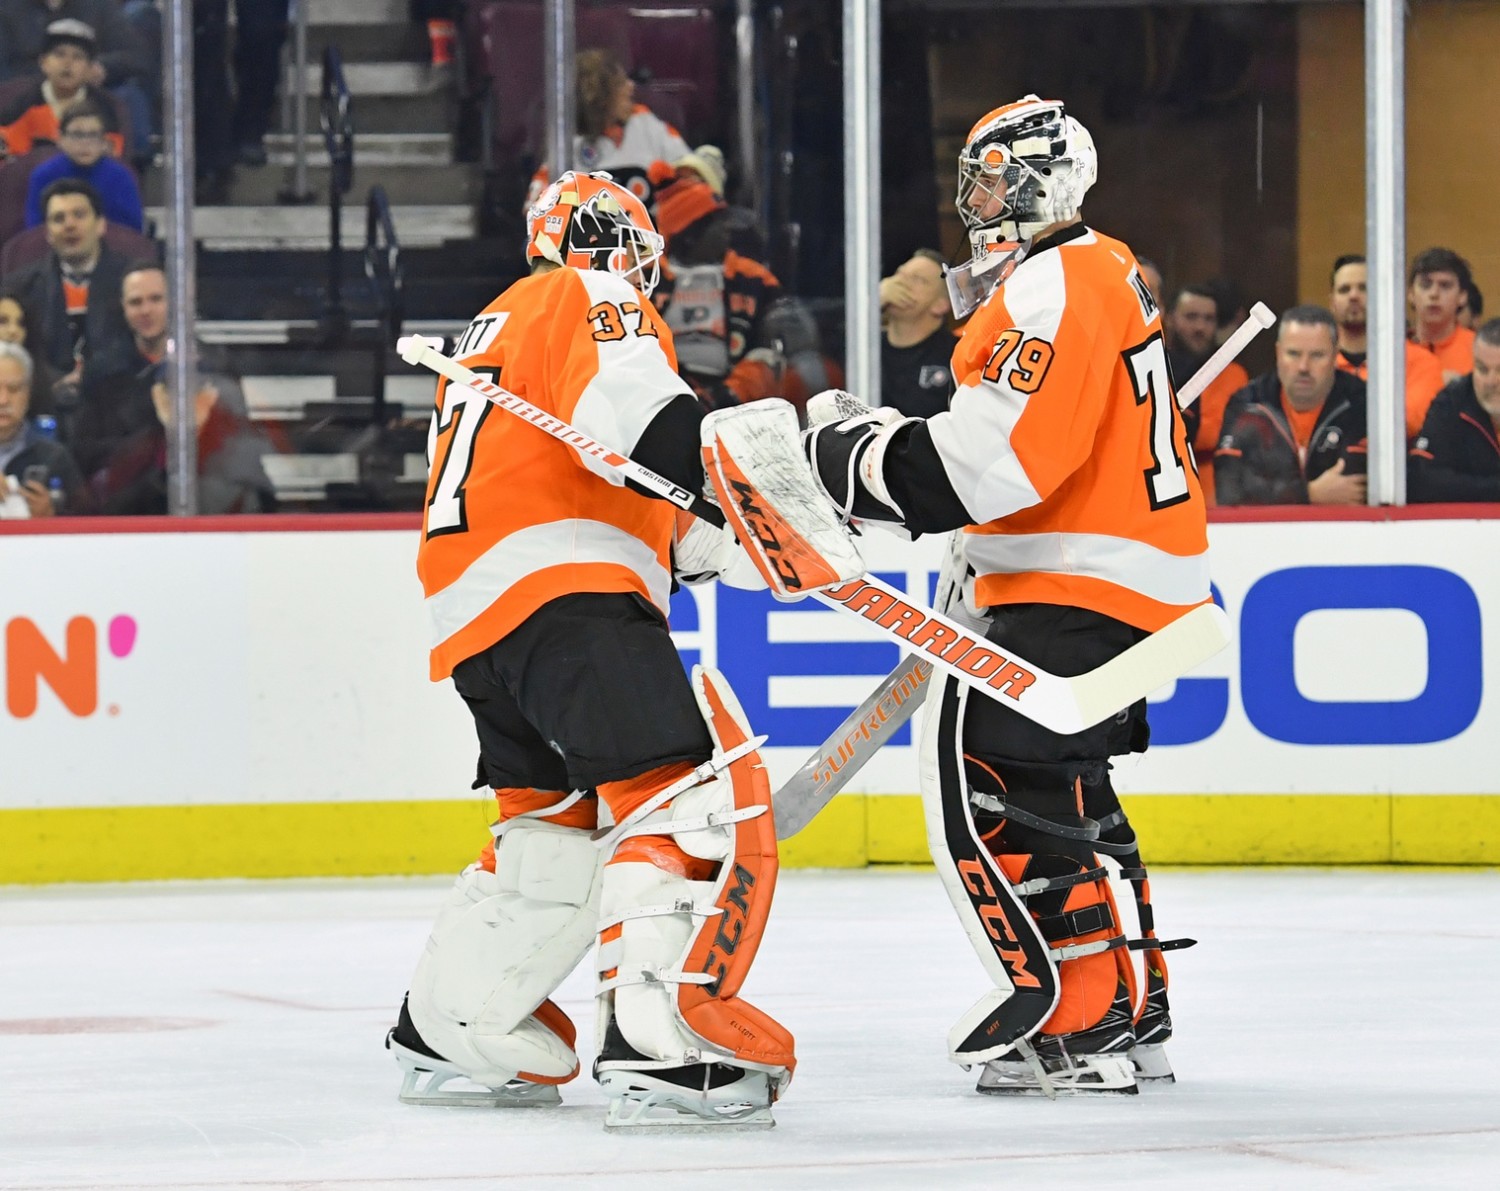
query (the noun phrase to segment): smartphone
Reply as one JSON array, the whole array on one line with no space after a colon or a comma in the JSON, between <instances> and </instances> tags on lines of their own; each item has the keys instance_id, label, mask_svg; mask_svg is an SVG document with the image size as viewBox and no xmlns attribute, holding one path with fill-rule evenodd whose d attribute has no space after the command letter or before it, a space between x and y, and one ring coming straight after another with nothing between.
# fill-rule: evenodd
<instances>
[{"instance_id":1,"label":"smartphone","mask_svg":"<svg viewBox=\"0 0 1500 1191\"><path fill-rule=\"evenodd\" d=\"M34 483L46 487L49 477L49 468L43 464L31 464L24 468L22 474L22 485Z\"/></svg>"}]
</instances>

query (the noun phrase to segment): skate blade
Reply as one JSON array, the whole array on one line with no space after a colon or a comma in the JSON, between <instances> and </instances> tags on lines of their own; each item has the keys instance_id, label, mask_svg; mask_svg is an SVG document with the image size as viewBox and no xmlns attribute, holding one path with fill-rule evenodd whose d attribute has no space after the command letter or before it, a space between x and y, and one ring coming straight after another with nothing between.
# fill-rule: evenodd
<instances>
[{"instance_id":1,"label":"skate blade","mask_svg":"<svg viewBox=\"0 0 1500 1191\"><path fill-rule=\"evenodd\" d=\"M757 1081L740 1080L729 1087L710 1092L696 1092L654 1080L645 1081L655 1086L645 1087L638 1071L599 1072L600 1088L609 1099L604 1124L606 1131L650 1130L657 1132L697 1132L706 1128L750 1131L772 1129L775 1124L771 1111L768 1086L763 1076Z\"/></svg>"},{"instance_id":2,"label":"skate blade","mask_svg":"<svg viewBox=\"0 0 1500 1191\"><path fill-rule=\"evenodd\" d=\"M403 1081L397 1097L401 1103L437 1107L471 1107L492 1108L549 1107L561 1104L562 1099L557 1086L515 1079L494 1087L478 1083L457 1069L417 1055L393 1042L390 1047L403 1071Z\"/></svg>"},{"instance_id":3,"label":"skate blade","mask_svg":"<svg viewBox=\"0 0 1500 1191\"><path fill-rule=\"evenodd\" d=\"M1048 1096L1102 1094L1135 1095L1139 1091L1131 1062L1126 1055L1072 1055L1072 1065L1045 1073L1050 1093L1030 1064L1018 1059L990 1060L981 1070L975 1090L982 1094L1002 1096Z\"/></svg>"},{"instance_id":4,"label":"skate blade","mask_svg":"<svg viewBox=\"0 0 1500 1191\"><path fill-rule=\"evenodd\" d=\"M1130 1050L1129 1055L1133 1065L1135 1077L1138 1083L1158 1085L1172 1084L1176 1082L1175 1075L1165 1052L1163 1043L1137 1045Z\"/></svg>"}]
</instances>

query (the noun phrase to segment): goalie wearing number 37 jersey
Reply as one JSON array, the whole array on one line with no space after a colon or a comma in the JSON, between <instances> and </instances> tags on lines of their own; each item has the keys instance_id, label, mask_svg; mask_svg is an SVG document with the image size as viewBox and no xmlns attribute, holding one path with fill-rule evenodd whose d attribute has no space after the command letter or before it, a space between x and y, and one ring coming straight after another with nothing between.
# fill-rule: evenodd
<instances>
[{"instance_id":1,"label":"goalie wearing number 37 jersey","mask_svg":"<svg viewBox=\"0 0 1500 1191\"><path fill-rule=\"evenodd\" d=\"M460 363L535 407L526 417L498 407L474 389L444 381L437 393L430 443L431 471L418 565L432 628L431 677L451 680L473 716L480 752L476 785L493 789L499 810L492 841L458 879L436 921L387 1044L405 1071L405 1102L496 1106L552 1104L581 1067L573 1024L549 996L597 941L597 1078L604 1090L610 1127L764 1125L794 1066L792 1035L738 994L766 924L778 866L768 781L744 715L723 677L707 667L685 675L665 621L673 578L730 577L744 556L734 539L703 520L684 526L674 505L622 484L618 472L526 419L557 418L602 449L631 457L695 495L702 494L701 406L676 371L670 332L651 304L663 244L641 202L607 176L568 173L549 186L527 215L530 273L475 317L454 350Z\"/></svg>"},{"instance_id":2,"label":"goalie wearing number 37 jersey","mask_svg":"<svg viewBox=\"0 0 1500 1191\"><path fill-rule=\"evenodd\" d=\"M844 420L815 425L807 437L810 459L832 503L853 520L898 522L915 535L962 529L959 583L970 613L985 618L990 639L1061 675L1090 671L1210 597L1205 508L1166 362L1159 312L1129 247L1083 224L1079 208L1098 168L1092 139L1060 103L1030 97L988 113L975 125L960 156L957 206L970 232L971 260L947 273L956 314L971 316L951 361L957 387L949 410L922 422L884 410L849 419L849 403L813 398L810 421L835 404ZM929 697L922 765L931 843L952 898L1000 992L976 1006L949 1037L952 1056L961 1063L987 1062L979 1090L1133 1090L1135 1077L1166 1067L1158 1046L1170 1032L1160 948L1151 945L1142 995L1095 851L1115 852L1140 895L1141 926L1151 932L1145 873L1108 777L1109 756L1145 749L1145 703L1080 734L1059 737L992 701L970 696L950 678Z\"/></svg>"}]
</instances>

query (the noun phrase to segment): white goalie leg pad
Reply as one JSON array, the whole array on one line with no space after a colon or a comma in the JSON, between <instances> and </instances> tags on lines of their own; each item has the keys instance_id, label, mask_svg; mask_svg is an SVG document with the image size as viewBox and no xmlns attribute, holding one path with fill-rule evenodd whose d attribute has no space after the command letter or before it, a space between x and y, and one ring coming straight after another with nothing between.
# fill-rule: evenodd
<instances>
[{"instance_id":1,"label":"white goalie leg pad","mask_svg":"<svg viewBox=\"0 0 1500 1191\"><path fill-rule=\"evenodd\" d=\"M601 841L610 852L632 835L668 836L687 857L715 864L713 876L700 880L648 862L627 861L605 865L600 923L604 934L599 950L599 1037L608 1038L612 1026L634 1054L616 1058L603 1047L595 1072L611 1101L610 1126L729 1124L770 1124L769 1106L789 1080L794 1063L792 1037L778 1023L736 995L758 947L774 889L777 850L766 774L741 708L721 676L700 667L693 672L694 687L716 748L714 758L684 782L681 792L659 794Z\"/></svg>"},{"instance_id":2,"label":"white goalie leg pad","mask_svg":"<svg viewBox=\"0 0 1500 1191\"><path fill-rule=\"evenodd\" d=\"M709 413L700 425L706 475L728 523L778 599L796 599L822 587L834 586L865 573L866 567L849 533L817 485L802 449L796 413L787 401L770 399Z\"/></svg>"},{"instance_id":3,"label":"white goalie leg pad","mask_svg":"<svg viewBox=\"0 0 1500 1191\"><path fill-rule=\"evenodd\" d=\"M579 1062L570 1044L531 1015L585 955L596 935L600 892L600 857L588 831L511 819L496 842L496 872L473 866L459 876L434 926L409 991L409 1008L414 1025L429 1046L475 1083L498 1087L520 1074L557 1082L575 1075Z\"/></svg>"}]
</instances>

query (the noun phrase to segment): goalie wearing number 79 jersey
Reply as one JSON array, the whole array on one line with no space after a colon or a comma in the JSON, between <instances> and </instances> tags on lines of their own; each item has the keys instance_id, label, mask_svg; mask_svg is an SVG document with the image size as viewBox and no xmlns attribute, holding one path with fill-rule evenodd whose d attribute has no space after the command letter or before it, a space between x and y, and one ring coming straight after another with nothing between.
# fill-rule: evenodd
<instances>
[{"instance_id":1,"label":"goalie wearing number 79 jersey","mask_svg":"<svg viewBox=\"0 0 1500 1191\"><path fill-rule=\"evenodd\" d=\"M1030 97L990 112L975 125L960 156L957 206L969 230L972 259L947 273L957 315L972 314L951 361L957 387L949 410L924 421L898 418L890 411L814 427L807 442L810 459L832 503L855 520L896 521L917 535L961 529L961 588L970 613L986 618L988 638L1063 676L1092 670L1210 597L1205 507L1167 367L1159 311L1129 247L1082 222L1082 198L1097 176L1096 154L1088 132L1056 102ZM921 759L931 845L953 901L999 991L969 1012L949 1038L955 1061L988 1063L979 1090L1134 1089L1135 1073L1162 1072L1165 1056L1148 1051L1170 1034L1160 947L1150 941L1144 994L1139 996L1123 935L1095 852L1115 853L1137 890L1143 932L1152 931L1144 868L1108 777L1109 756L1144 750L1148 734L1144 702L1082 733L1061 737L947 680L928 699Z\"/></svg>"}]
</instances>

